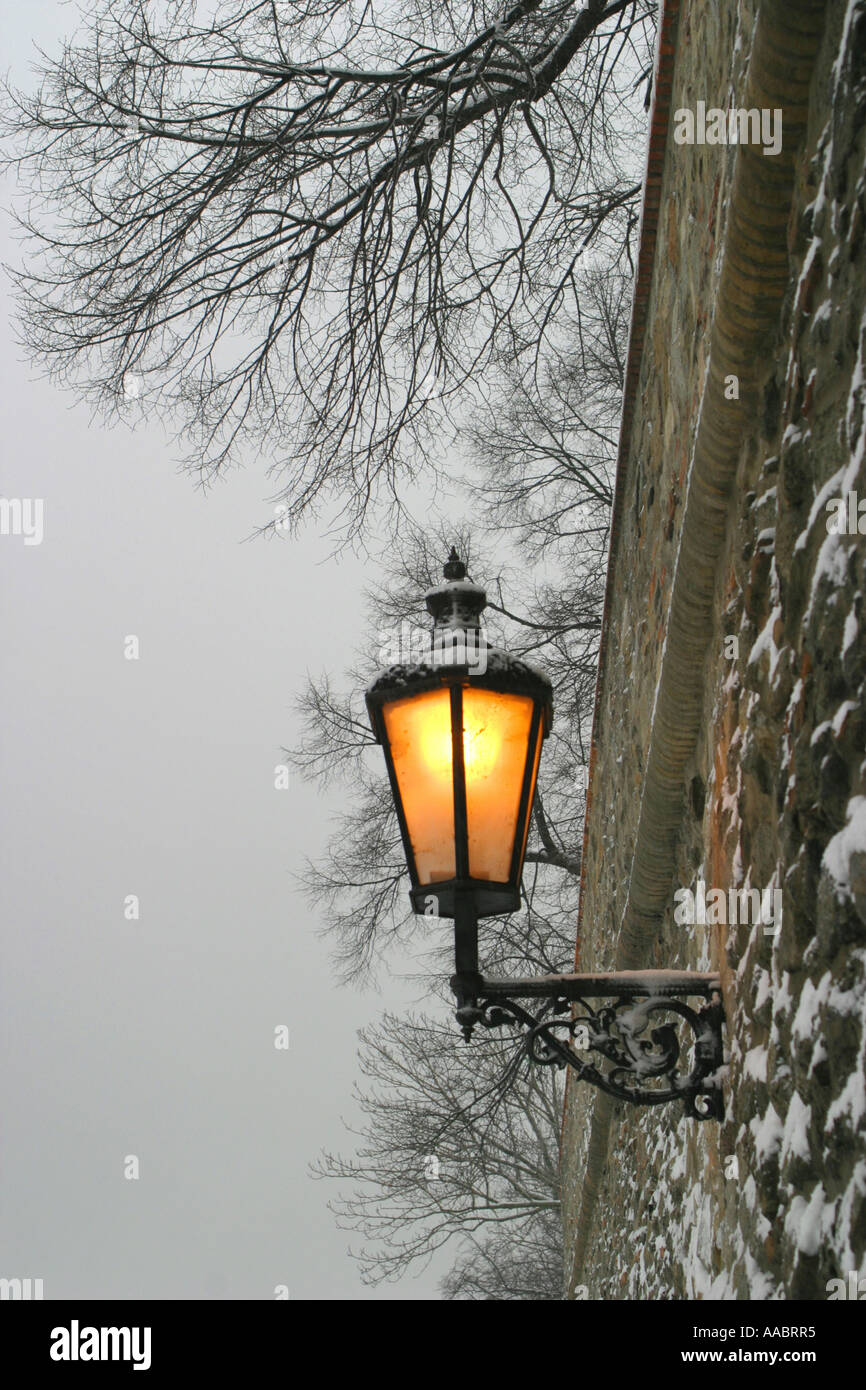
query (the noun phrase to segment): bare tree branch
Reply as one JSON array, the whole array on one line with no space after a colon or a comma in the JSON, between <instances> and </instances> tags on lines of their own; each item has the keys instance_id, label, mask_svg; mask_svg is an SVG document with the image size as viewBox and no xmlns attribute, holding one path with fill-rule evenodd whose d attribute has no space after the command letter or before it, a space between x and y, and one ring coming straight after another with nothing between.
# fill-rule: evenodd
<instances>
[{"instance_id":1,"label":"bare tree branch","mask_svg":"<svg viewBox=\"0 0 866 1390\"><path fill-rule=\"evenodd\" d=\"M361 1067L365 1082L357 1094L365 1117L352 1160L325 1153L313 1172L339 1182L342 1194L331 1204L341 1227L360 1233L368 1243L355 1252L367 1283L397 1278L457 1237L477 1243L511 1230L513 1238L548 1242L545 1262L549 1283L561 1275L561 1236L557 1239L560 1203L558 1133L563 1091L557 1072L530 1068L512 1039L488 1034L468 1049L452 1030L425 1016L406 1019L385 1015L379 1026L361 1033ZM496 1257L486 1244L488 1262Z\"/></svg>"},{"instance_id":2,"label":"bare tree branch","mask_svg":"<svg viewBox=\"0 0 866 1390\"><path fill-rule=\"evenodd\" d=\"M222 466L245 438L256 440L280 474L287 523L331 497L349 527L358 524L375 495L396 496L396 486L444 441L457 403L503 351L515 361L536 361L572 294L575 267L589 245L614 260L624 249L640 186L631 150L646 118L632 90L651 53L655 0L522 0L409 0L393 7L320 0L223 6L211 24L198 25L191 1L156 9L145 0L101 2L59 58L44 60L37 94L8 91L5 123L13 138L10 155L31 195L19 218L31 248L28 266L17 272L23 340L35 357L110 413L131 405L123 385L135 377L134 408L154 403L181 423L204 479Z\"/></svg>"}]
</instances>

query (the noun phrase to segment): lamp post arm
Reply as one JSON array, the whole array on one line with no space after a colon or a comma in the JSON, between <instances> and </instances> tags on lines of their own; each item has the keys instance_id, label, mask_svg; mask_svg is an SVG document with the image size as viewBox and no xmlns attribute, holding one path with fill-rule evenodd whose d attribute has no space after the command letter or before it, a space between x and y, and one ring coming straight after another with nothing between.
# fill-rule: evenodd
<instances>
[{"instance_id":1,"label":"lamp post arm","mask_svg":"<svg viewBox=\"0 0 866 1390\"><path fill-rule=\"evenodd\" d=\"M700 996L709 999L722 990L718 972L697 972L682 970L641 970L637 971L578 974L552 974L512 979L482 978L482 993L491 1000L505 997L563 999L570 1001L615 995L632 999L657 996L672 997Z\"/></svg>"}]
</instances>

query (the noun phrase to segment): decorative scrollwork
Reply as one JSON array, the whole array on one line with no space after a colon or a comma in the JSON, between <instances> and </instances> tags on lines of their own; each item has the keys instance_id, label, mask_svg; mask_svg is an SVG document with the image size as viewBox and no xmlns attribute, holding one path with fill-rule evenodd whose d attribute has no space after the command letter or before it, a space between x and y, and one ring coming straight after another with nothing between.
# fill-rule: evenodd
<instances>
[{"instance_id":1,"label":"decorative scrollwork","mask_svg":"<svg viewBox=\"0 0 866 1390\"><path fill-rule=\"evenodd\" d=\"M586 1001L548 998L535 1016L511 998L482 998L464 1002L457 1015L468 1037L476 1024L489 1029L513 1024L522 1030L526 1053L537 1065L571 1067L582 1080L615 1097L637 1105L659 1105L675 1100L683 1100L686 1114L698 1120L723 1118L723 1106L719 1074L723 1063L722 1028L723 1010L717 995L696 1010L678 998L620 996L595 1008ZM684 1023L691 1033L692 1064L688 1071L680 1041ZM581 1058L580 1052L596 1052L610 1064L606 1069ZM661 1016L674 1014L683 1023L661 1022Z\"/></svg>"}]
</instances>

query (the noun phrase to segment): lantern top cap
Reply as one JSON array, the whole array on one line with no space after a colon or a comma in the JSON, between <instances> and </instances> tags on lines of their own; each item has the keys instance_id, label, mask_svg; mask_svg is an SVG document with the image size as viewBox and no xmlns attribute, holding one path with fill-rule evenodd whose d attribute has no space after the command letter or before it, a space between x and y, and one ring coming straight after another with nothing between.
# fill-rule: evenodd
<instances>
[{"instance_id":1,"label":"lantern top cap","mask_svg":"<svg viewBox=\"0 0 866 1390\"><path fill-rule=\"evenodd\" d=\"M445 582L427 590L424 596L427 608L434 619L428 647L422 653L400 653L399 658L376 674L365 692L369 711L388 701L438 688L455 680L517 694L528 694L542 701L545 712L545 727L549 728L552 715L552 686L547 676L523 659L488 644L481 626L481 614L487 603L486 591L466 576L466 567L453 547L443 570Z\"/></svg>"}]
</instances>

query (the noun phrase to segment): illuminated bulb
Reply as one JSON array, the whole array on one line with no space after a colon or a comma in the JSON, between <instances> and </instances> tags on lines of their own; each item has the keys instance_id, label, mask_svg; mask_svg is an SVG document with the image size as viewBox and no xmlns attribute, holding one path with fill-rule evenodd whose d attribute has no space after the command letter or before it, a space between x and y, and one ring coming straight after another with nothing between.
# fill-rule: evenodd
<instances>
[{"instance_id":1,"label":"illuminated bulb","mask_svg":"<svg viewBox=\"0 0 866 1390\"><path fill-rule=\"evenodd\" d=\"M489 722L476 720L469 722L464 721L463 739L464 763L467 777L482 778L489 776L496 765L501 745L501 733L490 726ZM452 745L450 725L444 725L440 718L427 721L421 733L421 745L423 758L430 769L450 778L452 761Z\"/></svg>"},{"instance_id":2,"label":"illuminated bulb","mask_svg":"<svg viewBox=\"0 0 866 1390\"><path fill-rule=\"evenodd\" d=\"M428 766L436 772L447 775L450 779L452 756L452 742L450 725L445 725L439 720L426 721L421 733L421 746L423 758Z\"/></svg>"}]
</instances>

